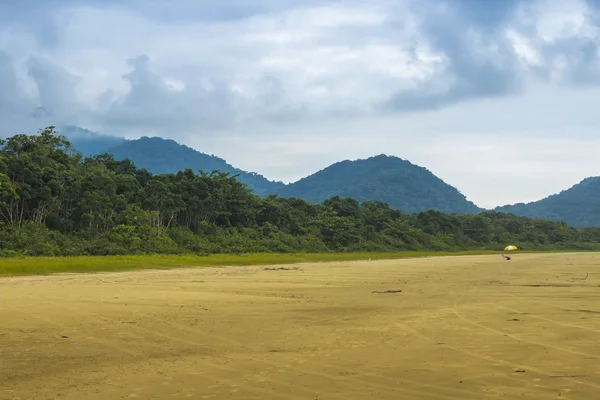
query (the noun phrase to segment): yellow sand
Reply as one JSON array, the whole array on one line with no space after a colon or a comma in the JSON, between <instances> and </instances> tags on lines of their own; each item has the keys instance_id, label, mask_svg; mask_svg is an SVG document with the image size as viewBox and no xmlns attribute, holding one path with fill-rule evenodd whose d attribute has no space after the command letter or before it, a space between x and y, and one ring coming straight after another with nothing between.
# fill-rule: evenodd
<instances>
[{"instance_id":1,"label":"yellow sand","mask_svg":"<svg viewBox=\"0 0 600 400\"><path fill-rule=\"evenodd\" d=\"M447 257L405 260L347 262L260 267L210 268L0 279L0 399L79 400L118 399L389 399L400 400L561 399L600 400L600 254L515 254L510 262L498 256ZM400 289L399 293L374 293Z\"/></svg>"}]
</instances>

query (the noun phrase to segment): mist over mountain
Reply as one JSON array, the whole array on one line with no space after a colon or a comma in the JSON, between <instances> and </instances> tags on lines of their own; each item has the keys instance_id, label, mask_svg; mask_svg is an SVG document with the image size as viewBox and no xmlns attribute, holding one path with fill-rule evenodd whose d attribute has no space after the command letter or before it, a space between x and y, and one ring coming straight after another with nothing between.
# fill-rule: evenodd
<instances>
[{"instance_id":1,"label":"mist over mountain","mask_svg":"<svg viewBox=\"0 0 600 400\"><path fill-rule=\"evenodd\" d=\"M73 147L79 151L85 156L90 156L103 153L114 147L121 145L127 141L125 138L102 134L86 129L71 125L69 125L57 129L59 133L65 136L72 143Z\"/></svg>"}]
</instances>

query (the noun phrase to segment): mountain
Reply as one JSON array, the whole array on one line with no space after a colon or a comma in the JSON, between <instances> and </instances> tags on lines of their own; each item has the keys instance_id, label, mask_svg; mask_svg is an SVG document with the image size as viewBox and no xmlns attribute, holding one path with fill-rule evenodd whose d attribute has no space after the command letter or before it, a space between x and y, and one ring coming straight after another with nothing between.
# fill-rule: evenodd
<instances>
[{"instance_id":1,"label":"mountain","mask_svg":"<svg viewBox=\"0 0 600 400\"><path fill-rule=\"evenodd\" d=\"M66 137L71 143L75 149L79 151L85 156L90 156L103 153L107 151L111 148L122 144L126 142L125 138L101 134L82 128L75 126L69 125L55 129L58 133Z\"/></svg>"},{"instance_id":2,"label":"mountain","mask_svg":"<svg viewBox=\"0 0 600 400\"><path fill-rule=\"evenodd\" d=\"M393 208L400 209L407 213L419 212L431 209L458 214L477 213L484 211L471 202L455 188L447 184L425 168L413 164L406 160L391 156L381 155L365 159L353 161L348 160L336 163L314 174L300 180L281 189L278 194L282 197L299 197L312 202L320 203L329 198L336 196L353 198L361 202L367 200L377 200L387 203Z\"/></svg>"},{"instance_id":3,"label":"mountain","mask_svg":"<svg viewBox=\"0 0 600 400\"><path fill-rule=\"evenodd\" d=\"M178 143L173 140L156 137L143 137L136 140L128 140L114 147L109 148L107 152L113 155L118 161L128 157L138 168L144 168L153 174L166 173L176 173L187 168L191 169L196 173L200 170L207 172L217 170L233 174L239 174L238 180L244 183L257 195L264 196L277 192L285 185L281 182L274 182L257 173L244 171L234 167L221 158L199 152L187 146Z\"/></svg>"},{"instance_id":4,"label":"mountain","mask_svg":"<svg viewBox=\"0 0 600 400\"><path fill-rule=\"evenodd\" d=\"M134 140L104 135L74 126L67 126L58 131L67 137L77 149L87 156L108 152L118 160L128 158L139 168L144 168L153 173L174 173L189 168L196 172L200 170L207 172L215 170L239 175L238 179L247 185L256 195L265 196L275 194L281 197L298 197L318 204L334 196L353 198L360 202L367 200L375 200L387 203L393 208L401 209L407 213L419 212L430 209L459 214L476 213L483 211L467 199L455 188L447 184L425 168L413 164L397 157L381 155L362 160L338 162L316 173L289 185L272 181L257 173L244 171L234 167L219 157L202 153L172 140L155 137L144 137Z\"/></svg>"},{"instance_id":5,"label":"mountain","mask_svg":"<svg viewBox=\"0 0 600 400\"><path fill-rule=\"evenodd\" d=\"M600 177L589 177L568 189L534 202L502 206L495 209L497 211L533 218L539 218L557 221L562 221L571 226L578 227L583 227L600 226Z\"/></svg>"}]
</instances>

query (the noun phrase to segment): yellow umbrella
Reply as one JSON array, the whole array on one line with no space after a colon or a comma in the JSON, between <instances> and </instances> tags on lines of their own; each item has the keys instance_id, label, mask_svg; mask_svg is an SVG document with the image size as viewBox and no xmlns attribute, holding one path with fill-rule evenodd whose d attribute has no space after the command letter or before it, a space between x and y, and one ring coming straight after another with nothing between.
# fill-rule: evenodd
<instances>
[{"instance_id":1,"label":"yellow umbrella","mask_svg":"<svg viewBox=\"0 0 600 400\"><path fill-rule=\"evenodd\" d=\"M517 250L517 247L513 245L510 245L504 248L505 251L510 251Z\"/></svg>"}]
</instances>

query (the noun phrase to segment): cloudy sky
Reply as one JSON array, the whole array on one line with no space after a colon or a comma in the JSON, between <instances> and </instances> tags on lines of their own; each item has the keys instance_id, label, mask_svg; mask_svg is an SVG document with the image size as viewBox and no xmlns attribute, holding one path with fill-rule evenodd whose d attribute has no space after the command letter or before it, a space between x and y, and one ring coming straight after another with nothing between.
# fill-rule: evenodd
<instances>
[{"instance_id":1,"label":"cloudy sky","mask_svg":"<svg viewBox=\"0 0 600 400\"><path fill-rule=\"evenodd\" d=\"M363 158L383 153L404 158L427 168L483 207L535 200L569 187L588 176L600 175L600 111L600 70L599 66L600 0L303 0L169 0L0 0L0 117L2 133L35 132L45 124L74 124L104 133L129 137L160 136L177 140L206 153L219 155L237 167L262 173L269 178L289 182L319 170L338 160ZM51 120L31 118L37 106L52 112Z\"/></svg>"}]
</instances>

